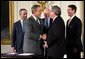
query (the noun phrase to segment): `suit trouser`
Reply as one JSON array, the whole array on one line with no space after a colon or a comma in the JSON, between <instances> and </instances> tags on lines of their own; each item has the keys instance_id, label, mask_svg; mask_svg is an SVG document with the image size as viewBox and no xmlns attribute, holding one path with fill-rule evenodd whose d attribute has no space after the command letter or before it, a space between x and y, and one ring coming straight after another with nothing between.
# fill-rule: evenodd
<instances>
[{"instance_id":1,"label":"suit trouser","mask_svg":"<svg viewBox=\"0 0 85 59\"><path fill-rule=\"evenodd\" d=\"M45 57L43 58L47 58L47 48L42 48L41 51L42 51L41 55Z\"/></svg>"},{"instance_id":2,"label":"suit trouser","mask_svg":"<svg viewBox=\"0 0 85 59\"><path fill-rule=\"evenodd\" d=\"M67 58L80 58L80 51L77 50L77 52L75 52L71 49L67 49Z\"/></svg>"}]
</instances>

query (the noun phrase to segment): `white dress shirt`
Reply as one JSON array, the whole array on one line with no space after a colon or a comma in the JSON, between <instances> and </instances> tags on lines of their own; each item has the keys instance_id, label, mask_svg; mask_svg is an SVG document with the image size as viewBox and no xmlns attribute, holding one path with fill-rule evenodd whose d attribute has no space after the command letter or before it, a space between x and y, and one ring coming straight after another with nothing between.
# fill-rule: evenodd
<instances>
[{"instance_id":1,"label":"white dress shirt","mask_svg":"<svg viewBox=\"0 0 85 59\"><path fill-rule=\"evenodd\" d=\"M24 26L23 25L23 20L21 18L20 23L21 21L22 31Z\"/></svg>"}]
</instances>

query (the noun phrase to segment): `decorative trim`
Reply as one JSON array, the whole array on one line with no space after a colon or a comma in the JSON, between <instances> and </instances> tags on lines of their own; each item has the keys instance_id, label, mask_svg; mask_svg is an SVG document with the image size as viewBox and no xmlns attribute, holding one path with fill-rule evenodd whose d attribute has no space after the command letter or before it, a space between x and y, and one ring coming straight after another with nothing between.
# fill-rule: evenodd
<instances>
[{"instance_id":1,"label":"decorative trim","mask_svg":"<svg viewBox=\"0 0 85 59\"><path fill-rule=\"evenodd\" d=\"M7 45L11 44L11 38L12 30L14 19L14 1L9 1L9 34L10 38L8 39L9 38L5 39L2 39L1 41L1 45Z\"/></svg>"}]
</instances>

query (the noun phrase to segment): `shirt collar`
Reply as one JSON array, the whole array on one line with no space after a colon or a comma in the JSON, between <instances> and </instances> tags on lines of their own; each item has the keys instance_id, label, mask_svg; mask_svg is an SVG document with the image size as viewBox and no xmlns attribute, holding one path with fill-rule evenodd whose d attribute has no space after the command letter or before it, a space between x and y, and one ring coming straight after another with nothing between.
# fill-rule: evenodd
<instances>
[{"instance_id":1,"label":"shirt collar","mask_svg":"<svg viewBox=\"0 0 85 59\"><path fill-rule=\"evenodd\" d=\"M75 13L71 18L70 16L71 21L75 16Z\"/></svg>"},{"instance_id":2,"label":"shirt collar","mask_svg":"<svg viewBox=\"0 0 85 59\"><path fill-rule=\"evenodd\" d=\"M36 20L37 19L32 13L33 18Z\"/></svg>"},{"instance_id":3,"label":"shirt collar","mask_svg":"<svg viewBox=\"0 0 85 59\"><path fill-rule=\"evenodd\" d=\"M50 20L50 17L48 17L44 19L48 20L46 19Z\"/></svg>"},{"instance_id":4,"label":"shirt collar","mask_svg":"<svg viewBox=\"0 0 85 59\"><path fill-rule=\"evenodd\" d=\"M20 19L21 22L24 22L22 21L24 20Z\"/></svg>"},{"instance_id":5,"label":"shirt collar","mask_svg":"<svg viewBox=\"0 0 85 59\"><path fill-rule=\"evenodd\" d=\"M53 21L54 21L57 16L56 15L53 19Z\"/></svg>"}]
</instances>

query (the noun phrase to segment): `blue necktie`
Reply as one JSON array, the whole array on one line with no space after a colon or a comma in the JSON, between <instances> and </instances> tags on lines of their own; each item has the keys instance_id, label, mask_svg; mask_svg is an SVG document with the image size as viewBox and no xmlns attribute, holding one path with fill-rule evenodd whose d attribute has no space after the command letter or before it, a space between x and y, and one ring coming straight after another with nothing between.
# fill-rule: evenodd
<instances>
[{"instance_id":1,"label":"blue necktie","mask_svg":"<svg viewBox=\"0 0 85 59\"><path fill-rule=\"evenodd\" d=\"M45 25L48 29L48 19L45 19Z\"/></svg>"}]
</instances>

